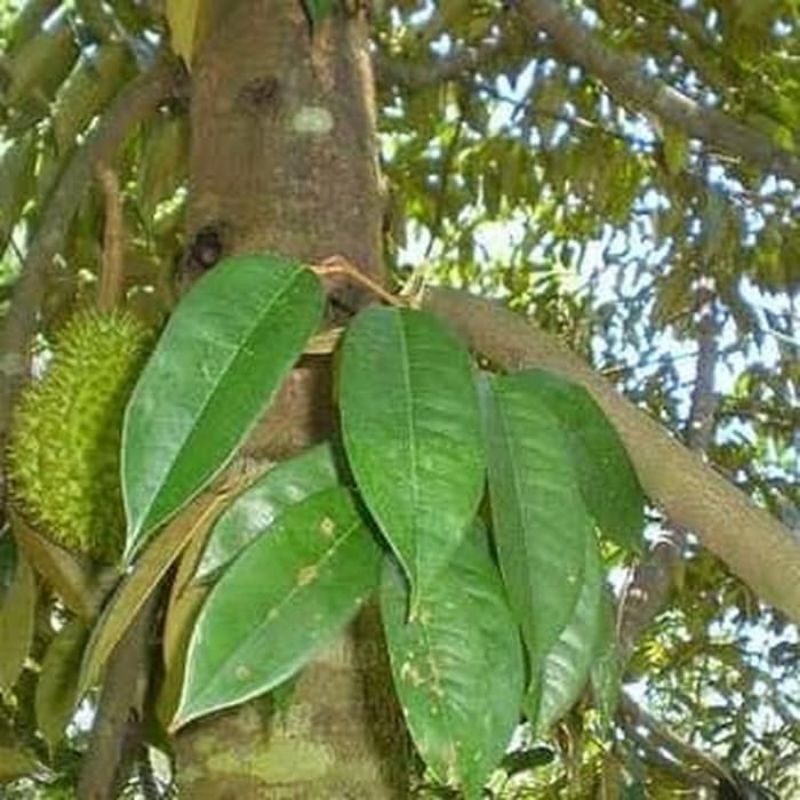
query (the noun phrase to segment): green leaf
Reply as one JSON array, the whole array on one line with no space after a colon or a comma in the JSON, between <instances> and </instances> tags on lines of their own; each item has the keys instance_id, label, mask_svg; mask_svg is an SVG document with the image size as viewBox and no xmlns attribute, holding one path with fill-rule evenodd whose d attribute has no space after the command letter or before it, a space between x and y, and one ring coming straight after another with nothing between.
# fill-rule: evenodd
<instances>
[{"instance_id":1,"label":"green leaf","mask_svg":"<svg viewBox=\"0 0 800 800\"><path fill-rule=\"evenodd\" d=\"M580 697L589 679L602 627L601 602L603 596L604 572L595 536L588 536L586 542L585 566L582 590L572 619L540 664L532 664L533 682L526 699L525 708L536 732L544 736L552 725L564 716Z\"/></svg>"},{"instance_id":2,"label":"green leaf","mask_svg":"<svg viewBox=\"0 0 800 800\"><path fill-rule=\"evenodd\" d=\"M11 747L0 744L0 784L10 782L34 772L40 766L33 753L21 747Z\"/></svg>"},{"instance_id":3,"label":"green leaf","mask_svg":"<svg viewBox=\"0 0 800 800\"><path fill-rule=\"evenodd\" d=\"M211 591L199 615L188 650L186 676L180 704L172 728L176 728L195 718L245 701L270 690L292 676L345 626L377 584L381 551L363 521L347 489L339 487L312 496L289 508L275 524L270 534L256 539L234 562Z\"/></svg>"},{"instance_id":4,"label":"green leaf","mask_svg":"<svg viewBox=\"0 0 800 800\"><path fill-rule=\"evenodd\" d=\"M606 726L613 723L620 697L622 685L623 669L616 641L616 625L614 601L609 589L606 587L601 597L600 620L599 629L594 651L594 662L591 669L591 685L594 704Z\"/></svg>"},{"instance_id":5,"label":"green leaf","mask_svg":"<svg viewBox=\"0 0 800 800\"><path fill-rule=\"evenodd\" d=\"M587 538L594 535L592 521L583 504L567 438L557 418L540 396L528 375L521 373L482 381L482 395L487 446L490 501L499 560L511 604L520 622L527 647L536 658L549 651L572 618L582 587Z\"/></svg>"},{"instance_id":6,"label":"green leaf","mask_svg":"<svg viewBox=\"0 0 800 800\"><path fill-rule=\"evenodd\" d=\"M146 130L142 156L139 170L136 196L145 224L152 225L155 212L159 203L172 197L186 177L188 162L189 130L188 115L174 112L168 113L161 112L156 116Z\"/></svg>"},{"instance_id":7,"label":"green leaf","mask_svg":"<svg viewBox=\"0 0 800 800\"><path fill-rule=\"evenodd\" d=\"M421 587L414 613L408 618L409 599L405 580L393 562L387 560L382 583L381 606L395 686L415 745L424 761L440 782L461 787L467 797L480 797L483 786L502 757L517 721L524 687L524 662L518 627L513 620L497 570L486 547L485 533L474 525L446 568L439 573L438 580Z\"/></svg>"},{"instance_id":8,"label":"green leaf","mask_svg":"<svg viewBox=\"0 0 800 800\"><path fill-rule=\"evenodd\" d=\"M138 549L149 534L199 492L221 470L258 419L319 324L323 307L322 289L314 274L299 264L274 255L251 255L224 260L198 282L178 306L138 381L128 405L123 426L122 465L123 493L128 523L127 557Z\"/></svg>"},{"instance_id":9,"label":"green leaf","mask_svg":"<svg viewBox=\"0 0 800 800\"><path fill-rule=\"evenodd\" d=\"M302 3L310 24L312 28L316 28L322 21L332 13L335 6L335 0L300 0Z\"/></svg>"},{"instance_id":10,"label":"green leaf","mask_svg":"<svg viewBox=\"0 0 800 800\"><path fill-rule=\"evenodd\" d=\"M17 549L15 567L13 580L4 594L0 612L0 684L0 690L10 690L16 682L23 668L33 640L37 594L35 577L27 561L21 551Z\"/></svg>"},{"instance_id":11,"label":"green leaf","mask_svg":"<svg viewBox=\"0 0 800 800\"><path fill-rule=\"evenodd\" d=\"M83 652L89 636L89 629L86 623L78 617L66 624L49 645L43 661L36 688L35 707L37 726L48 746L52 749L61 741L66 727L73 715L78 697L78 683Z\"/></svg>"},{"instance_id":12,"label":"green leaf","mask_svg":"<svg viewBox=\"0 0 800 800\"><path fill-rule=\"evenodd\" d=\"M644 494L621 439L597 403L585 389L554 374L541 370L529 370L519 375L530 393L536 395L558 419L567 436L569 450L574 460L582 496L588 510L603 533L620 546L639 552L643 543L644 517Z\"/></svg>"},{"instance_id":13,"label":"green leaf","mask_svg":"<svg viewBox=\"0 0 800 800\"><path fill-rule=\"evenodd\" d=\"M184 60L187 66L191 66L194 51L205 30L205 21L203 9L207 4L200 0L166 0L165 14L169 25L171 43L173 51Z\"/></svg>"},{"instance_id":14,"label":"green leaf","mask_svg":"<svg viewBox=\"0 0 800 800\"><path fill-rule=\"evenodd\" d=\"M359 490L416 590L420 583L436 575L457 548L475 514L483 490L485 466L481 439L479 406L473 380L473 369L469 354L458 339L429 314L405 309L374 307L359 314L345 337L339 379L339 400L345 450Z\"/></svg>"},{"instance_id":15,"label":"green leaf","mask_svg":"<svg viewBox=\"0 0 800 800\"><path fill-rule=\"evenodd\" d=\"M314 494L334 487L339 483L335 455L332 446L326 443L310 449L296 457L278 464L238 497L220 517L211 533L196 573L196 579L206 579L225 567L254 539L266 531L287 509Z\"/></svg>"},{"instance_id":16,"label":"green leaf","mask_svg":"<svg viewBox=\"0 0 800 800\"><path fill-rule=\"evenodd\" d=\"M233 494L237 493L248 479L247 469L233 468L214 489L203 493L181 514L175 518L145 550L108 600L93 630L84 655L78 691L80 697L99 680L102 671L115 648L134 622L143 607L191 541L203 538Z\"/></svg>"},{"instance_id":17,"label":"green leaf","mask_svg":"<svg viewBox=\"0 0 800 800\"><path fill-rule=\"evenodd\" d=\"M669 127L664 131L663 146L664 161L669 175L674 176L679 175L687 165L689 153L689 142L688 138L684 132L675 128Z\"/></svg>"}]
</instances>

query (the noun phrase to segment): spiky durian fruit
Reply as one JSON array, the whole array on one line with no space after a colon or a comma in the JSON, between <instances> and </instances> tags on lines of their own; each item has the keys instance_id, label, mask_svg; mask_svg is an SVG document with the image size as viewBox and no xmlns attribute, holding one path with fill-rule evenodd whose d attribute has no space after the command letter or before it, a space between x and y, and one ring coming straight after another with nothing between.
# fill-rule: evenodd
<instances>
[{"instance_id":1,"label":"spiky durian fruit","mask_svg":"<svg viewBox=\"0 0 800 800\"><path fill-rule=\"evenodd\" d=\"M124 520L119 473L119 454L123 411L153 337L146 327L130 315L119 311L106 314L81 310L63 327L54 344L52 358L43 377L26 387L15 410L8 457L8 471L13 497L34 525L64 547L108 562L119 558L124 538Z\"/></svg>"}]
</instances>

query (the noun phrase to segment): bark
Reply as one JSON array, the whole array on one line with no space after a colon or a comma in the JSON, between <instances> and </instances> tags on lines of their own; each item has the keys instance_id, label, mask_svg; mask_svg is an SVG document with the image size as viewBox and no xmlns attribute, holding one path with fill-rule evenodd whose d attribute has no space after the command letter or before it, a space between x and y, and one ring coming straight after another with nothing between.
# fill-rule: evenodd
<instances>
[{"instance_id":1,"label":"bark","mask_svg":"<svg viewBox=\"0 0 800 800\"><path fill-rule=\"evenodd\" d=\"M608 383L554 337L541 331L518 315L505 310L496 303L453 290L436 289L426 293L424 305L427 309L448 320L465 338L473 349L501 368L509 370L540 367L562 375L582 385L590 392L620 433L645 491L653 502L662 508L672 523L690 530L763 600L773 605L795 621L800 621L800 539L765 511L757 507L722 476L674 439L657 423L627 401Z\"/></svg>"},{"instance_id":2,"label":"bark","mask_svg":"<svg viewBox=\"0 0 800 800\"><path fill-rule=\"evenodd\" d=\"M202 44L193 65L189 232L195 241L212 242L212 256L271 249L312 263L337 253L360 265L371 277L381 280L381 195L377 167L371 75L365 20L338 10L311 35L298 0L214 0L208 4L211 34ZM265 798L406 798L405 730L394 702L377 616L368 608L338 642L302 671L288 706L276 714L265 699L194 723L179 733L175 741L180 795L198 800ZM328 357L312 356L291 374L268 416L246 446L246 451L260 458L281 459L323 437L332 429L330 363ZM340 290L337 303L349 310L358 304L358 295ZM209 260L187 262L188 273L198 273Z\"/></svg>"}]
</instances>

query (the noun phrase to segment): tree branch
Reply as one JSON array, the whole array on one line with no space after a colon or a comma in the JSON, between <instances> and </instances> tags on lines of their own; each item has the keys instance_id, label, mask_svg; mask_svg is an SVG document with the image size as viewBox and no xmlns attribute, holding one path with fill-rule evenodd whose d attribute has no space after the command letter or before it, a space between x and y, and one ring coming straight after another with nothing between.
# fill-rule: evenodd
<instances>
[{"instance_id":1,"label":"tree branch","mask_svg":"<svg viewBox=\"0 0 800 800\"><path fill-rule=\"evenodd\" d=\"M633 651L640 636L666 606L672 589L674 569L685 557L688 531L682 526L672 525L670 530L649 549L636 567L621 599L619 613L618 640L624 663ZM705 453L711 443L718 400L715 390L715 372L719 355L718 338L718 326L714 314L712 295L705 299L708 304L698 325L698 353L696 367L696 378L684 437L688 448L699 455Z\"/></svg>"},{"instance_id":2,"label":"tree branch","mask_svg":"<svg viewBox=\"0 0 800 800\"><path fill-rule=\"evenodd\" d=\"M118 796L127 778L134 759L141 746L145 707L151 676L153 629L158 608L158 594L154 594L135 615L133 623L117 646L108 664L86 753L83 759L78 787L78 797L82 800L112 800Z\"/></svg>"},{"instance_id":3,"label":"tree branch","mask_svg":"<svg viewBox=\"0 0 800 800\"><path fill-rule=\"evenodd\" d=\"M35 332L44 289L45 278L54 258L63 247L70 225L98 163L109 161L134 125L155 109L170 92L176 81L176 69L173 61L165 58L158 61L153 68L136 79L118 95L88 138L84 146L78 149L60 179L41 216L39 225L26 257L22 275L15 285L0 339L0 453L4 448L13 404L17 393L26 376L29 344Z\"/></svg>"},{"instance_id":4,"label":"tree branch","mask_svg":"<svg viewBox=\"0 0 800 800\"><path fill-rule=\"evenodd\" d=\"M645 74L638 58L616 52L604 44L553 0L514 0L513 4L533 34L544 30L552 39L555 47L566 57L584 68L589 74L605 83L611 93L621 100L632 104L719 150L744 159L767 172L777 173L800 183L800 159L776 145L765 135L737 121L721 111L705 107L663 82Z\"/></svg>"},{"instance_id":5,"label":"tree branch","mask_svg":"<svg viewBox=\"0 0 800 800\"><path fill-rule=\"evenodd\" d=\"M727 768L715 759L692 747L677 737L630 697L627 693L623 692L620 701L620 717L628 736L646 752L646 758L666 769L672 770L683 780L693 786L705 786L712 789L717 789L720 783L734 785L734 778Z\"/></svg>"},{"instance_id":6,"label":"tree branch","mask_svg":"<svg viewBox=\"0 0 800 800\"><path fill-rule=\"evenodd\" d=\"M751 501L699 458L677 442L657 423L627 401L606 381L556 339L496 303L453 290L430 289L422 302L426 309L445 319L462 334L472 348L503 368L511 371L533 366L548 369L584 386L594 397L621 435L644 489L654 503L660 506L673 523L690 530L757 594L796 621L800 621L800 540L767 512L753 505Z\"/></svg>"},{"instance_id":7,"label":"tree branch","mask_svg":"<svg viewBox=\"0 0 800 800\"><path fill-rule=\"evenodd\" d=\"M500 37L485 40L476 46L465 48L451 55L425 63L409 60L392 58L379 51L374 54L373 61L377 81L384 83L398 83L410 88L420 88L451 80L456 80L478 71L501 53L503 41Z\"/></svg>"}]
</instances>

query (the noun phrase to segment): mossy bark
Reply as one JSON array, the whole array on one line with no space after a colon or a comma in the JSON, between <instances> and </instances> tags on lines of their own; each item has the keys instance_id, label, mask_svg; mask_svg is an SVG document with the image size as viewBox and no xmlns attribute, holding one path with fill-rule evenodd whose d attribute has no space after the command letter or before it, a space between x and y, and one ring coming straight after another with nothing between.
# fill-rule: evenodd
<instances>
[{"instance_id":1,"label":"mossy bark","mask_svg":"<svg viewBox=\"0 0 800 800\"><path fill-rule=\"evenodd\" d=\"M349 15L340 7L311 34L300 0L208 0L206 34L192 65L192 130L189 236L213 240L221 255L270 249L311 262L342 254L378 280L383 277L380 245L381 205L366 24L360 13ZM345 635L302 672L287 702L260 700L187 726L175 739L180 795L195 800L266 798L406 798L406 738L392 693L377 614L368 608ZM310 356L289 377L270 413L245 447L259 456L279 460L327 435L332 429L330 359ZM349 313L362 301L358 294L340 287L336 291L338 313ZM191 280L203 266L190 260L186 266Z\"/></svg>"}]
</instances>

